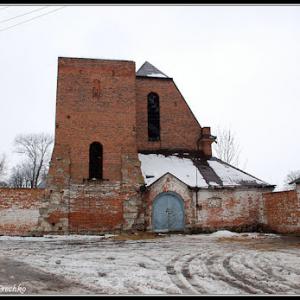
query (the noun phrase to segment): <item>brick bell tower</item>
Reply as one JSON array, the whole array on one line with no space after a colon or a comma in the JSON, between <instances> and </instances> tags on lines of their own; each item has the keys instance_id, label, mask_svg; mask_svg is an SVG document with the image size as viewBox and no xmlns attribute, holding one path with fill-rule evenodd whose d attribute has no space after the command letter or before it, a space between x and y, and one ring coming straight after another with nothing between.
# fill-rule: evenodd
<instances>
[{"instance_id":1,"label":"brick bell tower","mask_svg":"<svg viewBox=\"0 0 300 300\"><path fill-rule=\"evenodd\" d=\"M79 233L98 232L120 229L128 229L139 225L139 208L141 204L139 193L139 187L144 183L140 169L140 164L137 153L136 134L136 118L135 63L131 61L69 58L59 57L58 62L58 70L55 133L55 142L47 182L46 193L39 223L39 230L46 232Z\"/></svg>"}]
</instances>

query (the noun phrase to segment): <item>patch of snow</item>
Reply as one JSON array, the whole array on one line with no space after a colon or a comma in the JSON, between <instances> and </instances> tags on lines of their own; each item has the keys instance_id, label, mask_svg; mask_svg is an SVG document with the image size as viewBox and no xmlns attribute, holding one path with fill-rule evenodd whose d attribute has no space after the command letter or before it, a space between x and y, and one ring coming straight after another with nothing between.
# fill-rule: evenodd
<instances>
[{"instance_id":1,"label":"patch of snow","mask_svg":"<svg viewBox=\"0 0 300 300\"><path fill-rule=\"evenodd\" d=\"M249 232L237 233L226 230L220 230L210 234L210 236L215 237L219 237L217 238L224 237L236 237L240 239L273 239L280 238L280 235L276 234L266 233L253 232Z\"/></svg>"},{"instance_id":2,"label":"patch of snow","mask_svg":"<svg viewBox=\"0 0 300 300\"><path fill-rule=\"evenodd\" d=\"M217 231L211 234L211 236L216 237L228 237L237 236L240 234L236 233L226 230L220 230L218 231Z\"/></svg>"},{"instance_id":3,"label":"patch of snow","mask_svg":"<svg viewBox=\"0 0 300 300\"><path fill-rule=\"evenodd\" d=\"M96 240L109 238L118 235L110 234L106 234L104 235L45 235L41 237L20 236L0 236L0 241L31 241L35 242L35 241L39 242L44 241L54 241L52 240L61 241L73 241L84 240L82 241Z\"/></svg>"},{"instance_id":4,"label":"patch of snow","mask_svg":"<svg viewBox=\"0 0 300 300\"><path fill-rule=\"evenodd\" d=\"M224 186L233 186L246 184L244 183L247 182L255 184L265 184L264 182L257 179L238 170L234 168L214 160L208 160L209 165L221 179L222 181Z\"/></svg>"},{"instance_id":5,"label":"patch of snow","mask_svg":"<svg viewBox=\"0 0 300 300\"><path fill-rule=\"evenodd\" d=\"M140 154L139 152L138 156L141 163L141 168L142 172L146 185L151 185L155 181L167 173L169 173L175 176L180 180L186 184L193 187L195 186L200 187L208 187L206 182L197 168L190 159L184 158L180 158L176 156L166 156L159 154Z\"/></svg>"},{"instance_id":6,"label":"patch of snow","mask_svg":"<svg viewBox=\"0 0 300 300\"><path fill-rule=\"evenodd\" d=\"M146 75L149 77L155 77L166 78L168 77L160 73L150 73Z\"/></svg>"}]
</instances>

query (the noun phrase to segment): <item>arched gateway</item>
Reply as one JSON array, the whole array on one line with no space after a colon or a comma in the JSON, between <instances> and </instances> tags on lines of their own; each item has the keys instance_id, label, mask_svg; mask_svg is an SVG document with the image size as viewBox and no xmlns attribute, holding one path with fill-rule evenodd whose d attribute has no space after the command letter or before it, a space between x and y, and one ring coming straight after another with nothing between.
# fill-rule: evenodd
<instances>
[{"instance_id":1,"label":"arched gateway","mask_svg":"<svg viewBox=\"0 0 300 300\"><path fill-rule=\"evenodd\" d=\"M152 220L153 230L156 232L184 231L184 203L180 196L175 193L170 192L166 192L158 195L153 203L152 214Z\"/></svg>"}]
</instances>

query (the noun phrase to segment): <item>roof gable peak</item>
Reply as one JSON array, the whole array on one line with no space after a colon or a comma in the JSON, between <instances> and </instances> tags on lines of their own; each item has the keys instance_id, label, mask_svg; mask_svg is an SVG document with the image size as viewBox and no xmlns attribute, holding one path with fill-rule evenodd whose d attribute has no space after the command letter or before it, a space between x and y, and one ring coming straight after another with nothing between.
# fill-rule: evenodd
<instances>
[{"instance_id":1,"label":"roof gable peak","mask_svg":"<svg viewBox=\"0 0 300 300\"><path fill-rule=\"evenodd\" d=\"M161 78L170 78L165 74L150 63L147 61L145 61L145 62L139 69L136 73L136 76L148 77Z\"/></svg>"}]
</instances>

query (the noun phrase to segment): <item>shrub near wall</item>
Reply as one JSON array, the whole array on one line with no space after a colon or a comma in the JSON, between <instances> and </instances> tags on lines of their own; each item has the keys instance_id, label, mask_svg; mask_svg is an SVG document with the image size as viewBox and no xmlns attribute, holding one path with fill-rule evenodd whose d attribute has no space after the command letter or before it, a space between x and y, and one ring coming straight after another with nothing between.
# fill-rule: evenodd
<instances>
[{"instance_id":1,"label":"shrub near wall","mask_svg":"<svg viewBox=\"0 0 300 300\"><path fill-rule=\"evenodd\" d=\"M32 231L34 231L38 221L39 213L39 209L41 206L44 195L44 189L18 189L2 188L0 191L0 235L30 235Z\"/></svg>"}]
</instances>

